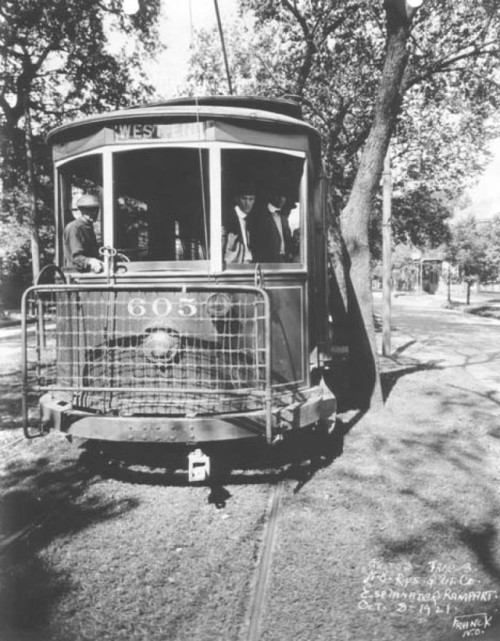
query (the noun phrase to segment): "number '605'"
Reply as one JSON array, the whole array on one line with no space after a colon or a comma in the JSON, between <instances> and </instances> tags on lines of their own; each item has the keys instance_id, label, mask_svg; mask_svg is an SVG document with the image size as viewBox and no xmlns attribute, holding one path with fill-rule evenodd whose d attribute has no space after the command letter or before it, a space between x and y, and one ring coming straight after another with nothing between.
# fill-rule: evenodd
<instances>
[{"instance_id":1,"label":"number '605'","mask_svg":"<svg viewBox=\"0 0 500 641\"><path fill-rule=\"evenodd\" d=\"M179 316L188 317L196 315L197 311L194 298L181 297L173 303L168 298L160 297L148 302L142 298L134 298L129 301L127 307L129 314L136 317L145 316L149 309L153 315L160 317L167 316L172 312L175 307Z\"/></svg>"}]
</instances>

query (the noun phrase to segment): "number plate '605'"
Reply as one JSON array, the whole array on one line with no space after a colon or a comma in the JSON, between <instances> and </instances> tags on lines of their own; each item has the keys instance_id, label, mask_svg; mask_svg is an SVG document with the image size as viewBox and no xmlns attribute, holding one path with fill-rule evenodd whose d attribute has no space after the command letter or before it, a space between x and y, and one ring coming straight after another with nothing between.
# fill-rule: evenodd
<instances>
[{"instance_id":1,"label":"number plate '605'","mask_svg":"<svg viewBox=\"0 0 500 641\"><path fill-rule=\"evenodd\" d=\"M181 297L173 303L168 299L164 297L160 297L150 301L140 298L134 298L129 301L127 307L129 314L136 317L144 316L149 310L154 316L162 317L170 315L175 310L180 317L189 317L197 314L197 309L194 298Z\"/></svg>"}]
</instances>

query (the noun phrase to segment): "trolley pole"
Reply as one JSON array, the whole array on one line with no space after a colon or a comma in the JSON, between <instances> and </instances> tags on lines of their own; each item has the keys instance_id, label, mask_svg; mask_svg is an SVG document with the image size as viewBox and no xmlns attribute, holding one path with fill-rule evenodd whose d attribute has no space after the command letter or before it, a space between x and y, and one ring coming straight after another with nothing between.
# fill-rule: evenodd
<instances>
[{"instance_id":1,"label":"trolley pole","mask_svg":"<svg viewBox=\"0 0 500 641\"><path fill-rule=\"evenodd\" d=\"M227 79L229 91L229 95L233 95L233 90L230 73L227 55L224 38L222 24L218 4L218 0L214 0L214 3L217 21L220 38Z\"/></svg>"},{"instance_id":2,"label":"trolley pole","mask_svg":"<svg viewBox=\"0 0 500 641\"><path fill-rule=\"evenodd\" d=\"M383 295L382 318L382 354L388 357L391 353L391 273L392 269L391 260L391 211L392 187L390 153L389 147L384 162L383 179L382 183L383 191L382 243L383 261Z\"/></svg>"}]
</instances>

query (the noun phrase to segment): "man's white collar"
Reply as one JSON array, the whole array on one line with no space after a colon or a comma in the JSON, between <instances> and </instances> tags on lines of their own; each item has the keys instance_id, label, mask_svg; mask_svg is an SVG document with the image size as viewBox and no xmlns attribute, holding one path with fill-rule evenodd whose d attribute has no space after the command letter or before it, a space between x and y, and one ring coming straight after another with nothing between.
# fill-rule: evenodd
<instances>
[{"instance_id":1,"label":"man's white collar","mask_svg":"<svg viewBox=\"0 0 500 641\"><path fill-rule=\"evenodd\" d=\"M238 205L235 205L235 209L236 213L240 219L246 219L248 215L248 214L241 210Z\"/></svg>"}]
</instances>

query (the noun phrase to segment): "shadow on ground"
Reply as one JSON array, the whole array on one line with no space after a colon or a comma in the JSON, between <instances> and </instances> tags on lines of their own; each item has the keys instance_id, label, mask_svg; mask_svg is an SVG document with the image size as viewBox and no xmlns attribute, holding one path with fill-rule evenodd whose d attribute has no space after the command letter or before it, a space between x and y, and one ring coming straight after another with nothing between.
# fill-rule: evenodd
<instances>
[{"instance_id":1,"label":"shadow on ground","mask_svg":"<svg viewBox=\"0 0 500 641\"><path fill-rule=\"evenodd\" d=\"M500 501L497 490L497 463L500 446L492 440L500 437L498 426L498 408L500 401L480 391L471 389L440 369L433 378L401 379L403 387L392 401L391 412L370 423L370 435L361 436L369 446L363 454L366 469L346 472L350 481L348 491L357 497L357 510L376 506L378 525L370 525L378 539L382 558L389 562L409 561L416 567L424 568L429 558L454 564L472 562L479 575L474 577L476 589L500 589ZM422 372L427 368L418 368L415 372Z\"/></svg>"},{"instance_id":2,"label":"shadow on ground","mask_svg":"<svg viewBox=\"0 0 500 641\"><path fill-rule=\"evenodd\" d=\"M438 362L431 361L426 363L404 365L406 364L397 365L393 368L381 372L380 376L384 403L387 401L395 385L401 378L415 373L440 369L442 369Z\"/></svg>"},{"instance_id":3,"label":"shadow on ground","mask_svg":"<svg viewBox=\"0 0 500 641\"><path fill-rule=\"evenodd\" d=\"M55 469L44 456L32 461L14 461L7 465L3 475L5 489L0 502L0 519L2 538L0 549L2 572L0 579L0 638L10 641L27 640L40 641L57 639L57 631L47 630L51 611L60 598L72 590L72 578L53 569L44 551L52 541L75 533L102 521L118 517L136 506L133 501L114 501L95 495L86 495L94 482L92 475L75 462L66 462ZM16 534L24 531L25 535L17 538ZM33 528L29 525L35 522L37 526Z\"/></svg>"},{"instance_id":4,"label":"shadow on ground","mask_svg":"<svg viewBox=\"0 0 500 641\"><path fill-rule=\"evenodd\" d=\"M208 443L202 451L210 456L211 473L210 480L202 483L213 490L208 500L221 508L230 495L223 489L223 485L243 485L275 483L285 478L297 481L296 492L320 469L329 465L342 454L345 425L339 420L331 426L326 424L289 435L270 447L262 440L239 442L231 444ZM192 448L170 444L110 444L90 444L81 454L80 461L91 473L129 483L138 484L172 486L187 486L191 484L188 478L188 455Z\"/></svg>"}]
</instances>

